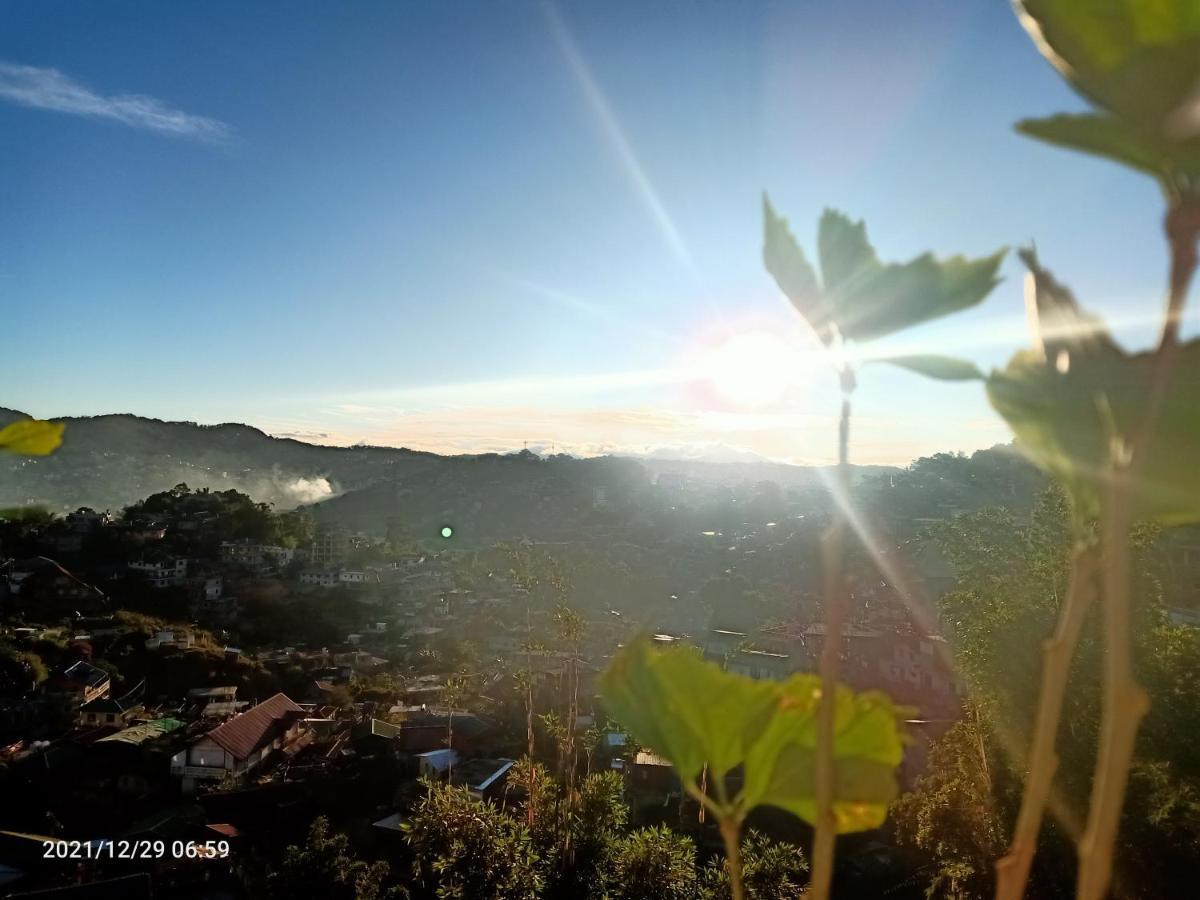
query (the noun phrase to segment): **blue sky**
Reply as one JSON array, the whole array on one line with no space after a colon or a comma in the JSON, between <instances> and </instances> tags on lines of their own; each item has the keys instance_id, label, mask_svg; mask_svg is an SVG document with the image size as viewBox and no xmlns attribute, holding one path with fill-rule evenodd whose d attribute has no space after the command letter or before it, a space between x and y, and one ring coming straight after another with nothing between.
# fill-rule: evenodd
<instances>
[{"instance_id":1,"label":"blue sky","mask_svg":"<svg viewBox=\"0 0 1200 900\"><path fill-rule=\"evenodd\" d=\"M1015 136L1015 119L1081 107L1000 2L695 3L508 2L104 4L11 0L0 6L0 301L8 338L0 362L1 404L42 416L120 412L205 422L238 421L332 443L367 441L454 452L548 445L584 452L725 446L803 462L831 458L835 385L760 265L760 194L765 188L808 246L823 206L864 218L883 258L908 258L923 251L976 254L1035 240L1043 259L1092 309L1127 324L1117 331L1131 347L1148 343L1165 276L1159 197L1150 179ZM878 364L864 370L856 398L855 459L903 463L922 453L983 447L1007 438L977 385L940 385ZM999 366L1025 340L1019 268L1010 258L1001 287L977 310L905 334L895 346L954 353ZM798 358L785 377L764 334Z\"/></svg>"}]
</instances>

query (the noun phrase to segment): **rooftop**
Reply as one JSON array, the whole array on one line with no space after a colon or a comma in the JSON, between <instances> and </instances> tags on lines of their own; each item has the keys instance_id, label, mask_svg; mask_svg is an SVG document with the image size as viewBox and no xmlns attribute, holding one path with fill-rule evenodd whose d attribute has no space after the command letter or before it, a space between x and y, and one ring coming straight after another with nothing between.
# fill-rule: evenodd
<instances>
[{"instance_id":1,"label":"rooftop","mask_svg":"<svg viewBox=\"0 0 1200 900\"><path fill-rule=\"evenodd\" d=\"M257 749L273 738L283 724L304 716L304 711L283 693L279 693L207 733L207 737L238 759L246 759Z\"/></svg>"}]
</instances>

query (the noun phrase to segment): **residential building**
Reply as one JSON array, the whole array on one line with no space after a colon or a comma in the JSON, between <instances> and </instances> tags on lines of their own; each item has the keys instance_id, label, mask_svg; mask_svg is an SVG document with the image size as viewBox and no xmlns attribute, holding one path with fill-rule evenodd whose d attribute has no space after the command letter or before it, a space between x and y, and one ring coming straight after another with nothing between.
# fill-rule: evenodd
<instances>
[{"instance_id":1,"label":"residential building","mask_svg":"<svg viewBox=\"0 0 1200 900\"><path fill-rule=\"evenodd\" d=\"M48 687L50 691L59 695L75 706L82 706L94 700L109 697L111 685L110 675L105 671L84 661L77 661L50 679Z\"/></svg>"},{"instance_id":2,"label":"residential building","mask_svg":"<svg viewBox=\"0 0 1200 900\"><path fill-rule=\"evenodd\" d=\"M275 751L291 744L299 738L303 729L302 722L306 715L303 709L284 694L279 693L226 722L194 741L191 745L175 754L171 760L171 774L183 777L183 790L191 792L197 780L218 780L229 775L239 777L252 771L268 759Z\"/></svg>"},{"instance_id":3,"label":"residential building","mask_svg":"<svg viewBox=\"0 0 1200 900\"><path fill-rule=\"evenodd\" d=\"M299 579L301 584L325 587L331 587L336 586L339 582L339 576L336 571L326 570L309 570L301 573Z\"/></svg>"},{"instance_id":4,"label":"residential building","mask_svg":"<svg viewBox=\"0 0 1200 900\"><path fill-rule=\"evenodd\" d=\"M158 589L181 586L186 582L188 561L184 558L164 558L162 559L142 559L130 561L127 566L130 572L141 577Z\"/></svg>"},{"instance_id":5,"label":"residential building","mask_svg":"<svg viewBox=\"0 0 1200 900\"><path fill-rule=\"evenodd\" d=\"M315 536L312 543L309 556L311 562L316 566L325 566L336 565L344 560L349 548L349 536L344 530L320 530Z\"/></svg>"},{"instance_id":6,"label":"residential building","mask_svg":"<svg viewBox=\"0 0 1200 900\"><path fill-rule=\"evenodd\" d=\"M223 542L220 547L220 553L223 561L258 570L283 567L294 561L296 554L295 549L259 543L246 539L244 540Z\"/></svg>"}]
</instances>

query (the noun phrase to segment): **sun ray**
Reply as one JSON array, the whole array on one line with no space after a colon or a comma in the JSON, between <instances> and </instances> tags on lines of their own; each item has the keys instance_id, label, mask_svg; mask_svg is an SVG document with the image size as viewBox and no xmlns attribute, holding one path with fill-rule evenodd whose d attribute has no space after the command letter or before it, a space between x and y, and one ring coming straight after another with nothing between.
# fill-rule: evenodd
<instances>
[{"instance_id":1,"label":"sun ray","mask_svg":"<svg viewBox=\"0 0 1200 900\"><path fill-rule=\"evenodd\" d=\"M606 138L640 197L656 223L665 241L679 261L692 275L696 273L695 264L682 236L654 187L610 104L594 77L566 24L553 3L546 2L543 7L551 31L571 71L581 88L588 104L597 119Z\"/></svg>"}]
</instances>

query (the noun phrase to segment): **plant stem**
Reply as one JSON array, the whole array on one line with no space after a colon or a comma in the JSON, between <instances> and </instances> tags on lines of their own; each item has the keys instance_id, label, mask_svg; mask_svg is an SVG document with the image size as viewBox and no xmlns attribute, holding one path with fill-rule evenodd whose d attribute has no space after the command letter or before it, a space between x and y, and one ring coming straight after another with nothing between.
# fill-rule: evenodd
<instances>
[{"instance_id":1,"label":"plant stem","mask_svg":"<svg viewBox=\"0 0 1200 900\"><path fill-rule=\"evenodd\" d=\"M1103 563L1106 658L1100 746L1093 785L1087 826L1079 846L1080 871L1077 893L1078 900L1101 900L1107 895L1113 868L1113 849L1139 724L1149 707L1148 696L1133 678L1130 597L1130 531L1133 519L1132 472L1126 461L1118 460L1113 469L1109 491L1103 514L1104 557Z\"/></svg>"},{"instance_id":2,"label":"plant stem","mask_svg":"<svg viewBox=\"0 0 1200 900\"><path fill-rule=\"evenodd\" d=\"M1107 894L1112 878L1114 847L1140 722L1149 708L1149 697L1135 680L1132 667L1131 562L1130 534L1135 514L1135 489L1143 468L1156 423L1167 394L1178 347L1179 321L1197 265L1196 243L1200 233L1200 204L1195 197L1183 197L1171 206L1164 222L1171 251L1170 286L1160 341L1154 357L1145 411L1139 429L1122 445L1120 436L1114 436L1113 461L1103 509L1103 565L1106 659L1100 742L1087 825L1079 847L1078 900L1101 900Z\"/></svg>"},{"instance_id":3,"label":"plant stem","mask_svg":"<svg viewBox=\"0 0 1200 900\"><path fill-rule=\"evenodd\" d=\"M731 900L744 900L744 892L740 853L740 822L735 818L720 818L720 829L724 843L730 882Z\"/></svg>"},{"instance_id":4,"label":"plant stem","mask_svg":"<svg viewBox=\"0 0 1200 900\"><path fill-rule=\"evenodd\" d=\"M844 506L848 501L848 457L850 410L850 397L854 384L852 375L847 370L842 373L843 395L839 428L839 448L837 476L834 489L833 519L822 539L822 561L824 576L825 614L825 637L820 659L821 690L818 709L814 791L816 807L812 876L808 896L815 900L827 900L831 889L837 825L833 808L835 799L835 770L834 751L837 704L837 686L840 666L841 640L846 612L846 588L844 570L844 552L846 521Z\"/></svg>"},{"instance_id":5,"label":"plant stem","mask_svg":"<svg viewBox=\"0 0 1200 900\"><path fill-rule=\"evenodd\" d=\"M1094 547L1079 542L1073 550L1068 588L1053 637L1044 643L1042 677L1025 790L1008 854L997 863L997 900L1019 900L1023 897L1054 775L1059 763L1055 748L1071 660L1087 614L1095 599L1096 556Z\"/></svg>"}]
</instances>

